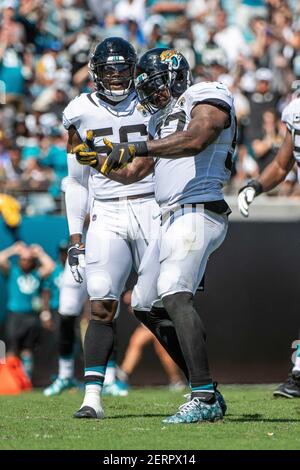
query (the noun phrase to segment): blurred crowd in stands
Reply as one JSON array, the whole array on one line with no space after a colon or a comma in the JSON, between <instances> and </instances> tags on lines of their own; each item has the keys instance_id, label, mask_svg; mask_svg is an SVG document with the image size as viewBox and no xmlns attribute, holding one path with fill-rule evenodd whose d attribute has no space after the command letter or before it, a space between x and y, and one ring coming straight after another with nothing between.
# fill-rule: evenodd
<instances>
[{"instance_id":1,"label":"blurred crowd in stands","mask_svg":"<svg viewBox=\"0 0 300 470\"><path fill-rule=\"evenodd\" d=\"M17 197L26 214L49 213L62 210L61 185L67 173L66 160L66 134L61 123L61 113L68 102L79 93L92 91L93 87L88 75L87 63L90 51L94 44L109 36L121 36L133 43L139 54L152 47L165 46L179 49L187 58L193 71L194 81L207 80L219 80L226 84L234 94L239 126L238 143L231 184L227 191L235 192L246 179L257 176L274 157L283 139L285 128L280 119L281 111L290 100L300 84L300 2L292 0L49 0L0 0L0 193L8 193ZM295 197L300 193L294 170L277 192Z\"/></svg>"}]
</instances>

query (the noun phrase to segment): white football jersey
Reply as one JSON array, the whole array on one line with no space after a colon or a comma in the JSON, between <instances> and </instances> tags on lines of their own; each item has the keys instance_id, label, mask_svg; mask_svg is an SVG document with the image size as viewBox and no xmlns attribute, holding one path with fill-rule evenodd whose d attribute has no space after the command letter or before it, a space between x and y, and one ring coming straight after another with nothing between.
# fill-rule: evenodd
<instances>
[{"instance_id":1,"label":"white football jersey","mask_svg":"<svg viewBox=\"0 0 300 470\"><path fill-rule=\"evenodd\" d=\"M231 170L231 161L234 150L234 143L236 135L236 121L232 95L223 84L216 82L201 82L190 87L177 101L173 101L167 108L158 112L151 117L148 129L149 135L155 139L164 138L177 131L181 131L186 129L191 120L191 113L195 105L199 103L214 103L230 112L231 120L230 126L222 131L217 139L204 150L193 157L188 157L173 159L157 158L155 168L155 197L160 206L171 206L179 204L203 202L222 200L223 196L222 188L225 182L230 178Z\"/></svg>"},{"instance_id":2,"label":"white football jersey","mask_svg":"<svg viewBox=\"0 0 300 470\"><path fill-rule=\"evenodd\" d=\"M284 109L282 113L282 122L286 123L287 127L292 134L294 145L293 154L298 166L298 180L300 183L300 123L300 98L296 98L287 105Z\"/></svg>"},{"instance_id":3,"label":"white football jersey","mask_svg":"<svg viewBox=\"0 0 300 470\"><path fill-rule=\"evenodd\" d=\"M83 93L71 101L65 109L63 113L63 125L67 130L71 125L76 128L82 141L86 141L86 134L87 130L93 130L95 138L95 147L99 153L106 152L103 142L103 137L107 137L114 143L138 141L147 139L147 125L149 117L142 114L137 108L138 102L135 93L131 93L127 98L114 106L106 102L97 96L96 92L89 94ZM111 180L105 177L91 167L90 188L93 193L93 197L102 200L154 192L153 174L138 182L129 185L125 185Z\"/></svg>"}]
</instances>

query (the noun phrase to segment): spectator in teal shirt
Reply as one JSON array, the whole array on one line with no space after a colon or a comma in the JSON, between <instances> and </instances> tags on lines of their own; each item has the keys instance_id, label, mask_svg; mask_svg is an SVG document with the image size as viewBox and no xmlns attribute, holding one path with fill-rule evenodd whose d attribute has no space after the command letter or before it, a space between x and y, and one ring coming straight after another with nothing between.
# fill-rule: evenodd
<instances>
[{"instance_id":1,"label":"spectator in teal shirt","mask_svg":"<svg viewBox=\"0 0 300 470\"><path fill-rule=\"evenodd\" d=\"M59 246L59 258L56 263L55 267L50 276L45 279L43 283L43 289L44 305L45 309L50 311L54 313L58 312L59 304L59 300L60 290L62 286L62 282L63 274L65 268L65 264L67 259L67 254L68 246L67 242L62 241Z\"/></svg>"},{"instance_id":2,"label":"spectator in teal shirt","mask_svg":"<svg viewBox=\"0 0 300 470\"><path fill-rule=\"evenodd\" d=\"M249 31L249 27L251 20L255 17L261 17L266 18L268 12L266 2L265 0L242 0L238 6L237 10L236 23L242 33L247 36L247 32Z\"/></svg>"},{"instance_id":3,"label":"spectator in teal shirt","mask_svg":"<svg viewBox=\"0 0 300 470\"><path fill-rule=\"evenodd\" d=\"M23 52L23 45L22 41L23 37L23 27L14 20L14 10L11 8L6 8L2 13L3 17L2 18L0 30L0 81L4 82L5 92L6 104L13 104L20 112L24 110L25 78L26 72L24 67Z\"/></svg>"},{"instance_id":4,"label":"spectator in teal shirt","mask_svg":"<svg viewBox=\"0 0 300 470\"><path fill-rule=\"evenodd\" d=\"M67 167L67 162L66 143L64 139L61 135L58 129L56 131L54 128L53 133L54 134L51 138L52 142L51 143L46 157L40 160L40 165L52 168L54 175L54 180L49 189L49 190L53 197L59 197L61 190L61 182L63 178L67 176L68 172Z\"/></svg>"},{"instance_id":5,"label":"spectator in teal shirt","mask_svg":"<svg viewBox=\"0 0 300 470\"><path fill-rule=\"evenodd\" d=\"M38 312L39 307L36 303L40 294L42 284L42 280L49 276L54 268L54 264L50 257L45 253L41 247L37 245L27 246L20 241L10 247L0 252L0 269L7 278L8 292L8 302L7 304L8 314L6 322L6 337L8 354L20 356L26 373L30 378L32 371L32 352L37 342L40 331L40 324ZM13 256L19 256L18 262L8 260Z\"/></svg>"}]
</instances>

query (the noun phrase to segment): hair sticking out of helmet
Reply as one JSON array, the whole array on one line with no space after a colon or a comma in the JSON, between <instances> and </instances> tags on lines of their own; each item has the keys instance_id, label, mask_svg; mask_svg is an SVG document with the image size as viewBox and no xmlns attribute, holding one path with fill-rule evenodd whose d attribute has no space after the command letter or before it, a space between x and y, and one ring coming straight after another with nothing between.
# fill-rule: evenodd
<instances>
[{"instance_id":1,"label":"hair sticking out of helmet","mask_svg":"<svg viewBox=\"0 0 300 470\"><path fill-rule=\"evenodd\" d=\"M113 101L119 102L127 97L130 92L134 89L134 80L133 82L134 69L137 59L136 53L134 47L124 39L116 37L112 37L106 39L97 45L91 55L89 63L89 72L92 79L99 94Z\"/></svg>"},{"instance_id":2,"label":"hair sticking out of helmet","mask_svg":"<svg viewBox=\"0 0 300 470\"><path fill-rule=\"evenodd\" d=\"M190 86L192 81L190 68L188 63L184 56L177 50L162 48L155 48L145 53L138 62L135 69L135 86L139 100L146 110L153 114L160 109L165 107L170 101L172 97L177 98Z\"/></svg>"}]
</instances>

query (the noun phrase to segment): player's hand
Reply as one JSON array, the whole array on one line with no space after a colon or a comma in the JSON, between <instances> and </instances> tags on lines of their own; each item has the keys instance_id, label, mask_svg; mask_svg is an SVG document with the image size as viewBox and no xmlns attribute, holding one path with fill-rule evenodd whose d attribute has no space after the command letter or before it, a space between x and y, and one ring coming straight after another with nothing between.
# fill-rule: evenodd
<instances>
[{"instance_id":1,"label":"player's hand","mask_svg":"<svg viewBox=\"0 0 300 470\"><path fill-rule=\"evenodd\" d=\"M134 143L113 143L108 139L104 137L103 141L107 148L108 157L105 160L101 167L101 173L105 174L109 174L113 170L115 170L123 168L129 163L133 160L136 155L136 149Z\"/></svg>"},{"instance_id":2,"label":"player's hand","mask_svg":"<svg viewBox=\"0 0 300 470\"><path fill-rule=\"evenodd\" d=\"M255 198L256 192L254 188L250 186L245 186L247 187L241 188L241 189L238 196L238 207L240 212L244 217L248 217L249 213L249 207Z\"/></svg>"},{"instance_id":3,"label":"player's hand","mask_svg":"<svg viewBox=\"0 0 300 470\"><path fill-rule=\"evenodd\" d=\"M73 152L76 156L77 161L81 164L90 166L94 168L98 165L99 161L97 153L95 150L93 139L94 140L93 130L88 130L86 134L86 141L78 145L73 148Z\"/></svg>"},{"instance_id":4,"label":"player's hand","mask_svg":"<svg viewBox=\"0 0 300 470\"><path fill-rule=\"evenodd\" d=\"M85 266L85 248L84 244L81 244L77 243L75 244L70 246L68 250L68 262L73 276L75 281L79 283L83 283L83 279L81 274L79 270L79 267L84 268Z\"/></svg>"}]
</instances>

